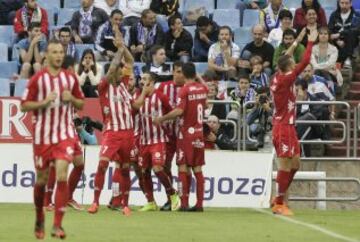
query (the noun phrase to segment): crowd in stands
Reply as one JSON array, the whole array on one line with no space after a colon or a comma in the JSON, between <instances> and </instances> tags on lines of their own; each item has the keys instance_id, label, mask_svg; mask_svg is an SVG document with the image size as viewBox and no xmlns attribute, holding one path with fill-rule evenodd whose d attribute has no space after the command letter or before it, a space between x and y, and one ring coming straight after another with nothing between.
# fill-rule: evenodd
<instances>
[{"instance_id":1,"label":"crowd in stands","mask_svg":"<svg viewBox=\"0 0 360 242\"><path fill-rule=\"evenodd\" d=\"M307 41L306 37L299 43L296 37L303 32L318 28L319 38L312 51L311 63L296 83L298 99L312 101L335 100L336 91L342 88L343 78L341 72L342 68L351 68L351 62L359 41L360 15L356 10L360 7L360 0L344 0L330 1L333 5L323 5L328 1L314 0L216 0L112 0L72 0L77 6L70 8L61 8L72 5L69 0L59 0L54 15L54 6L48 3L57 1L23 0L0 0L0 25L13 25L13 36L6 36L0 31L0 41L7 38L12 39L13 48L9 48L9 60L17 61L19 72L7 79L27 79L46 64L44 56L47 41L51 38L58 38L63 45L67 56L75 61L75 70L86 97L97 98L97 86L104 73L103 66L112 59L117 49L113 41L117 35L121 35L135 59L134 79L138 80L142 71L149 71L156 74L158 83L172 79L172 62L179 60L183 62L192 61L196 63L198 70L208 82L209 92L209 100L228 100L237 101L242 105L248 102L254 103L247 106L246 112L239 115L237 107L229 104L210 104L206 112L208 132L208 148L236 149L237 134L232 124L219 121L242 119L250 128L250 138L257 140L255 148L263 148L265 133L271 129L270 117L272 112L269 85L272 76L277 70L277 59L284 54L293 56L296 63L301 60ZM332 119L336 116L333 107L301 105L298 109L299 118L311 120ZM222 20L215 19L215 12L225 5L229 2L226 7L229 11L238 10L240 18L234 17L230 23L216 23ZM307 134L307 138L329 137L328 126L321 131L313 129L312 134ZM303 136L307 127L298 125L299 139ZM62 11L72 10L71 18L63 19ZM247 22L249 13L256 14L257 19ZM245 36L235 34L242 29L247 31L240 32ZM290 47L294 44L298 46L293 51Z\"/></svg>"}]
</instances>

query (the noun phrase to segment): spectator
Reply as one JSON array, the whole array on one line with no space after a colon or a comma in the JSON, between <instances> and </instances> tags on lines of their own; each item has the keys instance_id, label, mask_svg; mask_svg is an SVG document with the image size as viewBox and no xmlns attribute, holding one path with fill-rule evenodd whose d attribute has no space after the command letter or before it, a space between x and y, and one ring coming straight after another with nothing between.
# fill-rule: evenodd
<instances>
[{"instance_id":1,"label":"spectator","mask_svg":"<svg viewBox=\"0 0 360 242\"><path fill-rule=\"evenodd\" d=\"M28 37L25 39L23 39L17 43L17 48L19 49L20 57L21 69L20 76L25 79L30 77L31 72L37 73L42 67L42 63L46 49L47 44L45 38L41 32L41 24L37 22L31 24L27 27L28 31Z\"/></svg>"},{"instance_id":2,"label":"spectator","mask_svg":"<svg viewBox=\"0 0 360 242\"><path fill-rule=\"evenodd\" d=\"M168 16L180 15L178 11L179 7L179 0L165 0L167 1L161 0L152 0L149 8L157 14Z\"/></svg>"},{"instance_id":3,"label":"spectator","mask_svg":"<svg viewBox=\"0 0 360 242\"><path fill-rule=\"evenodd\" d=\"M302 0L301 7L297 9L296 9L295 13L294 22L293 24L295 29L300 29L304 28L307 24L306 18L305 17L307 8L311 8L315 9L317 16L317 24L320 26L327 26L327 24L326 15L324 10L321 6L318 0Z\"/></svg>"},{"instance_id":4,"label":"spectator","mask_svg":"<svg viewBox=\"0 0 360 242\"><path fill-rule=\"evenodd\" d=\"M288 10L284 9L279 13L280 25L278 28L273 28L269 34L267 41L273 45L274 47L275 48L279 46L282 41L283 37L283 32L288 29L292 29L292 23L293 17L292 13Z\"/></svg>"},{"instance_id":5,"label":"spectator","mask_svg":"<svg viewBox=\"0 0 360 242\"><path fill-rule=\"evenodd\" d=\"M86 44L90 43L93 44L95 40L97 31L100 26L107 21L109 17L105 11L99 8L93 6L93 0L81 0L81 9L75 12L72 17L70 24L73 31L73 35L75 40L75 43L80 44Z\"/></svg>"},{"instance_id":6,"label":"spectator","mask_svg":"<svg viewBox=\"0 0 360 242\"><path fill-rule=\"evenodd\" d=\"M16 15L14 21L14 30L17 35L18 40L20 40L27 37L28 31L28 29L31 23L35 23L36 22L40 23L41 29L41 33L42 33L46 36L48 36L48 27L49 29L48 20L48 15L45 9L41 8L36 2L36 0L26 0L24 1L25 5L23 7L16 11Z\"/></svg>"},{"instance_id":7,"label":"spectator","mask_svg":"<svg viewBox=\"0 0 360 242\"><path fill-rule=\"evenodd\" d=\"M147 63L142 69L143 73L148 72L154 73L156 76L156 82L163 82L167 81L172 80L172 74L171 65L167 64L166 63L166 58L165 49L163 46L159 45L155 45L151 48L150 52L151 56L151 62Z\"/></svg>"},{"instance_id":8,"label":"spectator","mask_svg":"<svg viewBox=\"0 0 360 242\"><path fill-rule=\"evenodd\" d=\"M263 61L264 61L263 66L265 72L269 76L271 76L272 72L271 68L272 66L272 61L274 53L274 49L272 45L265 41L264 40L265 33L265 29L263 25L257 24L259 25L255 25L252 29L252 32L254 41L251 42L246 45L243 50L241 54L241 58L249 63L249 61L252 55L257 55L261 57L262 57Z\"/></svg>"},{"instance_id":9,"label":"spectator","mask_svg":"<svg viewBox=\"0 0 360 242\"><path fill-rule=\"evenodd\" d=\"M90 118L85 116L86 117L80 118L77 114L73 117L75 117L74 121L74 125L76 129L77 133L82 144L91 145L97 145L97 138L95 134L94 129L95 128L101 131L103 127L103 125L99 122L91 120Z\"/></svg>"},{"instance_id":10,"label":"spectator","mask_svg":"<svg viewBox=\"0 0 360 242\"><path fill-rule=\"evenodd\" d=\"M236 8L240 10L240 15L243 16L244 10L247 9L255 9L260 10L266 8L267 4L267 0L238 0L238 1L236 4Z\"/></svg>"},{"instance_id":11,"label":"spectator","mask_svg":"<svg viewBox=\"0 0 360 242\"><path fill-rule=\"evenodd\" d=\"M260 12L260 23L264 26L267 33L270 33L271 30L280 26L280 23L279 14L282 9L285 9L285 7L282 0L269 0L269 2L268 6L261 11Z\"/></svg>"},{"instance_id":12,"label":"spectator","mask_svg":"<svg viewBox=\"0 0 360 242\"><path fill-rule=\"evenodd\" d=\"M211 116L209 115L214 115L219 118L221 119L225 119L227 114L226 109L227 109L227 105L221 104L213 104L210 102L209 101L207 109L205 111L205 118ZM216 101L220 100L218 97L218 86L216 82L209 82L207 83L208 89L208 94L207 98L211 101L212 100Z\"/></svg>"},{"instance_id":13,"label":"spectator","mask_svg":"<svg viewBox=\"0 0 360 242\"><path fill-rule=\"evenodd\" d=\"M255 90L257 90L261 88L265 88L269 86L269 78L267 74L263 71L263 62L262 57L254 55L256 56L251 57L250 61L252 72L250 76L251 83L250 81L250 87L254 89Z\"/></svg>"},{"instance_id":14,"label":"spectator","mask_svg":"<svg viewBox=\"0 0 360 242\"><path fill-rule=\"evenodd\" d=\"M277 65L279 57L285 54L289 48L293 45L296 39L296 34L292 29L284 30L282 42L275 50L274 56L273 59L273 68L277 70ZM302 44L298 43L298 44L294 51L292 55L294 59L295 63L299 63L301 61L305 48Z\"/></svg>"},{"instance_id":15,"label":"spectator","mask_svg":"<svg viewBox=\"0 0 360 242\"><path fill-rule=\"evenodd\" d=\"M119 7L119 9L123 12L124 16L124 20L123 24L126 26L133 26L139 22L141 16L141 18L143 18L143 14L145 10L149 10L151 2L151 0L120 0Z\"/></svg>"},{"instance_id":16,"label":"spectator","mask_svg":"<svg viewBox=\"0 0 360 242\"><path fill-rule=\"evenodd\" d=\"M254 89L250 87L250 81L249 76L245 75L239 77L239 82L237 87L232 91L231 91L230 95L233 100L239 102L241 106L246 102L255 101L256 93Z\"/></svg>"},{"instance_id":17,"label":"spectator","mask_svg":"<svg viewBox=\"0 0 360 242\"><path fill-rule=\"evenodd\" d=\"M271 117L271 113L270 102L269 98L267 95L268 88L263 88L261 89L257 89L256 102L254 109L248 114L247 119L247 124L249 125L250 135L251 138L256 138L257 140L257 147L259 148L263 148L264 144L264 140L266 132L270 123L269 120Z\"/></svg>"},{"instance_id":18,"label":"spectator","mask_svg":"<svg viewBox=\"0 0 360 242\"><path fill-rule=\"evenodd\" d=\"M217 148L223 150L236 150L237 148L237 143L236 141L232 141L225 131L221 126L219 120L219 118L214 115L210 115L212 116L209 116L204 127L205 144L205 148L210 149L215 149Z\"/></svg>"},{"instance_id":19,"label":"spectator","mask_svg":"<svg viewBox=\"0 0 360 242\"><path fill-rule=\"evenodd\" d=\"M111 12L110 19L102 25L100 27L98 30L95 42L95 48L97 51L97 60L99 61L112 60L118 48L114 45L114 42L116 35L123 36L125 35L125 30L121 27L121 23L123 18L123 15L121 11L116 9Z\"/></svg>"},{"instance_id":20,"label":"spectator","mask_svg":"<svg viewBox=\"0 0 360 242\"><path fill-rule=\"evenodd\" d=\"M208 60L208 52L211 45L218 41L219 31L219 27L215 22L211 21L208 17L204 16L200 16L202 17L199 17L196 23L197 28L196 28L195 32L194 41L194 56L193 60L199 62L207 62Z\"/></svg>"},{"instance_id":21,"label":"spectator","mask_svg":"<svg viewBox=\"0 0 360 242\"><path fill-rule=\"evenodd\" d=\"M328 27L321 27L319 30L319 42L313 46L311 58L311 64L315 70L322 70L322 73L328 73L324 77L329 80L332 80L340 86L342 85L343 81L342 75L340 71L336 68L336 62L338 58L338 49L333 45L329 43L330 33Z\"/></svg>"},{"instance_id":22,"label":"spectator","mask_svg":"<svg viewBox=\"0 0 360 242\"><path fill-rule=\"evenodd\" d=\"M71 56L72 57L76 59L77 57L77 51L75 45L71 40L71 31L69 27L61 27L59 31L59 39L64 48L65 55Z\"/></svg>"},{"instance_id":23,"label":"spectator","mask_svg":"<svg viewBox=\"0 0 360 242\"><path fill-rule=\"evenodd\" d=\"M191 34L187 30L183 28L183 24L180 15L174 15L169 18L168 23L169 21L170 30L166 34L165 38L166 42L166 54L168 58L172 61L180 60L186 62L190 60L192 51L193 44L193 40Z\"/></svg>"},{"instance_id":24,"label":"spectator","mask_svg":"<svg viewBox=\"0 0 360 242\"><path fill-rule=\"evenodd\" d=\"M13 25L15 16L16 15L16 11L24 6L24 0L0 0L0 25Z\"/></svg>"},{"instance_id":25,"label":"spectator","mask_svg":"<svg viewBox=\"0 0 360 242\"><path fill-rule=\"evenodd\" d=\"M98 97L97 88L98 85L100 81L102 74L102 66L97 64L96 65L95 57L94 53L92 49L86 49L83 53L79 64L75 69L77 75L85 97Z\"/></svg>"},{"instance_id":26,"label":"spectator","mask_svg":"<svg viewBox=\"0 0 360 242\"><path fill-rule=\"evenodd\" d=\"M236 44L232 42L232 32L230 27L226 26L222 26L219 30L219 35L217 43L212 44L209 50L208 57L208 69L205 75L209 77L213 80L236 80L236 62L240 55L240 48Z\"/></svg>"},{"instance_id":27,"label":"spectator","mask_svg":"<svg viewBox=\"0 0 360 242\"><path fill-rule=\"evenodd\" d=\"M352 1L350 0L339 0L337 10L332 13L330 17L329 23L329 27L331 35L331 39L339 50L338 62L343 63L345 68L351 68L351 58L354 50L358 43L358 31L360 18L360 14L353 9L351 5Z\"/></svg>"},{"instance_id":28,"label":"spectator","mask_svg":"<svg viewBox=\"0 0 360 242\"><path fill-rule=\"evenodd\" d=\"M64 58L63 65L62 63L62 68L67 70L73 74L76 75L75 67L76 65L76 59L73 57L69 55L66 55Z\"/></svg>"},{"instance_id":29,"label":"spectator","mask_svg":"<svg viewBox=\"0 0 360 242\"><path fill-rule=\"evenodd\" d=\"M146 60L148 61L149 57L145 55L153 45L164 45L165 40L163 31L161 27L156 22L156 14L149 9L142 11L141 20L131 27L130 32L130 44L129 44L132 55L133 54L135 61Z\"/></svg>"},{"instance_id":30,"label":"spectator","mask_svg":"<svg viewBox=\"0 0 360 242\"><path fill-rule=\"evenodd\" d=\"M318 19L316 10L312 7L308 7L305 11L305 17L306 23L305 27L307 32L309 33L313 31L318 29L320 27L317 22L317 18ZM307 45L307 35L305 35L301 43L305 46ZM301 32L303 28L297 30L299 34Z\"/></svg>"},{"instance_id":31,"label":"spectator","mask_svg":"<svg viewBox=\"0 0 360 242\"><path fill-rule=\"evenodd\" d=\"M118 9L119 4L118 1L120 0L94 0L94 6L98 8L102 9L106 12L108 16L110 16L113 10Z\"/></svg>"}]
</instances>

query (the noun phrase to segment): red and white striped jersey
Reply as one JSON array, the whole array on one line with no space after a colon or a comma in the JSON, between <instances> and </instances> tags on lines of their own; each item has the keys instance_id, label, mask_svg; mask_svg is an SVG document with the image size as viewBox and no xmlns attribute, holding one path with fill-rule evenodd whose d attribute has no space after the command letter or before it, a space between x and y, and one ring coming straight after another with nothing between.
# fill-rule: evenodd
<instances>
[{"instance_id":1,"label":"red and white striped jersey","mask_svg":"<svg viewBox=\"0 0 360 242\"><path fill-rule=\"evenodd\" d=\"M169 98L169 101L172 108L175 108L177 104L178 96L179 98L180 91L183 86L184 85L180 86L176 85L174 81L168 81L166 82L162 82L158 88L159 91ZM180 119L178 118L179 119L167 121L165 124L168 131L168 134L170 138L176 138L179 131L179 127Z\"/></svg>"},{"instance_id":2,"label":"red and white striped jersey","mask_svg":"<svg viewBox=\"0 0 360 242\"><path fill-rule=\"evenodd\" d=\"M140 145L149 145L168 142L166 127L162 125L157 125L153 124L153 120L155 117L159 117L164 115L172 110L168 99L165 95L160 92L156 90L151 95L146 97L144 104L139 110L140 132Z\"/></svg>"},{"instance_id":3,"label":"red and white striped jersey","mask_svg":"<svg viewBox=\"0 0 360 242\"><path fill-rule=\"evenodd\" d=\"M117 131L132 130L133 128L132 106L133 100L124 83L122 82L118 85L111 85L104 77L98 86L100 104L102 111L103 117L103 121L105 125L105 131Z\"/></svg>"},{"instance_id":4,"label":"red and white striped jersey","mask_svg":"<svg viewBox=\"0 0 360 242\"><path fill-rule=\"evenodd\" d=\"M83 99L84 97L80 87L79 82L76 76L62 69L57 76L52 76L45 68L34 75L29 81L27 88L26 88L22 98L22 103L29 101L39 102L45 100L48 95L52 92L56 92L57 96L54 102L46 108L34 111L33 114L33 143L38 145L41 144L56 144L63 140L76 138L77 136L73 122L74 114L74 108L72 104L62 102L62 94L65 90L69 90L74 97L78 99Z\"/></svg>"}]
</instances>

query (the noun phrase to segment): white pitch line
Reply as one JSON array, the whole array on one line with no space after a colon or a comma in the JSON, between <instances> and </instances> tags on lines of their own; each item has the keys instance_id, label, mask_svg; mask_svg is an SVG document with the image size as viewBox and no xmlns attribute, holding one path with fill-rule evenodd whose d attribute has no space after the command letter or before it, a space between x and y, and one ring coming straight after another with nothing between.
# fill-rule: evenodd
<instances>
[{"instance_id":1,"label":"white pitch line","mask_svg":"<svg viewBox=\"0 0 360 242\"><path fill-rule=\"evenodd\" d=\"M300 221L292 218L279 215L273 215L273 213L265 210L263 209L256 209L256 208L252 210L254 210L261 213L273 216L274 217L285 221L291 223L301 225L308 228L322 233L329 236L343 241L350 242L360 242L360 241L355 239L344 236L329 230L323 228L319 226L313 224Z\"/></svg>"}]
</instances>

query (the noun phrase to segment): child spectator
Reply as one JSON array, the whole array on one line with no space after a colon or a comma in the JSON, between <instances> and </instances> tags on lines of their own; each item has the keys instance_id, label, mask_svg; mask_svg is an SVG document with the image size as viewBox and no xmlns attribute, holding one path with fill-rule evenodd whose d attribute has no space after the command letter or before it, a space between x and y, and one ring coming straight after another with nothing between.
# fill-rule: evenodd
<instances>
[{"instance_id":1,"label":"child spectator","mask_svg":"<svg viewBox=\"0 0 360 242\"><path fill-rule=\"evenodd\" d=\"M250 83L250 87L256 90L260 88L267 87L269 86L269 78L267 74L263 71L263 61L261 57L256 55L250 58L250 62L252 70L252 72L250 76L251 81Z\"/></svg>"}]
</instances>

